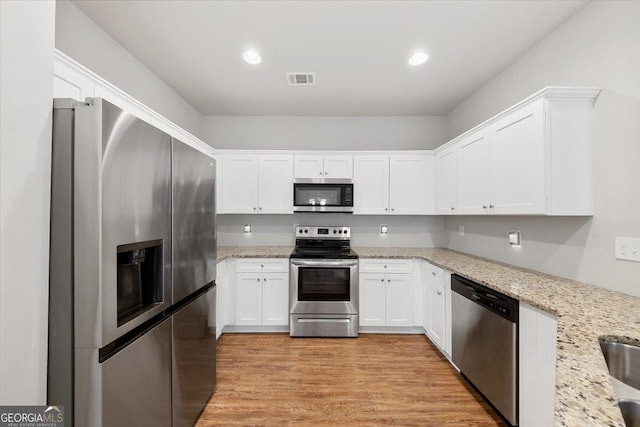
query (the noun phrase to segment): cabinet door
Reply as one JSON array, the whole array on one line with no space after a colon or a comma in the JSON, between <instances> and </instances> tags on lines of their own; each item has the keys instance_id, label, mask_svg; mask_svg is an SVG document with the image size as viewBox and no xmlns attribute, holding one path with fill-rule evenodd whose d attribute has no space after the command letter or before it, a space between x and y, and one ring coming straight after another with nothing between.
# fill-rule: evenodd
<instances>
[{"instance_id":1,"label":"cabinet door","mask_svg":"<svg viewBox=\"0 0 640 427\"><path fill-rule=\"evenodd\" d=\"M256 155L223 155L222 186L222 213L257 213L258 203L258 160Z\"/></svg>"},{"instance_id":2,"label":"cabinet door","mask_svg":"<svg viewBox=\"0 0 640 427\"><path fill-rule=\"evenodd\" d=\"M491 159L490 141L488 129L485 129L473 134L461 141L458 145L458 185L457 189L458 199L457 213L461 214L481 214L489 212L490 175Z\"/></svg>"},{"instance_id":3,"label":"cabinet door","mask_svg":"<svg viewBox=\"0 0 640 427\"><path fill-rule=\"evenodd\" d=\"M554 426L555 387L557 332L557 319L553 316L520 302L519 310L519 425L523 427L536 426Z\"/></svg>"},{"instance_id":4,"label":"cabinet door","mask_svg":"<svg viewBox=\"0 0 640 427\"><path fill-rule=\"evenodd\" d=\"M455 213L457 193L457 151L456 147L452 147L439 152L436 156L436 205L437 213L448 215Z\"/></svg>"},{"instance_id":5,"label":"cabinet door","mask_svg":"<svg viewBox=\"0 0 640 427\"><path fill-rule=\"evenodd\" d=\"M385 155L354 155L354 214L373 215L387 214L389 206L389 156Z\"/></svg>"},{"instance_id":6,"label":"cabinet door","mask_svg":"<svg viewBox=\"0 0 640 427\"><path fill-rule=\"evenodd\" d=\"M289 295L289 275L286 273L264 273L262 276L263 281L262 292L262 325L288 325L289 311L289 305L288 301Z\"/></svg>"},{"instance_id":7,"label":"cabinet door","mask_svg":"<svg viewBox=\"0 0 640 427\"><path fill-rule=\"evenodd\" d=\"M226 322L227 293L229 288L228 286L227 277L229 273L228 268L229 265L228 260L224 260L224 261L217 263L216 280L216 288L217 292L216 305L216 337L219 338L221 334Z\"/></svg>"},{"instance_id":8,"label":"cabinet door","mask_svg":"<svg viewBox=\"0 0 640 427\"><path fill-rule=\"evenodd\" d=\"M414 304L414 292L412 274L386 274L386 326L414 326L413 306Z\"/></svg>"},{"instance_id":9,"label":"cabinet door","mask_svg":"<svg viewBox=\"0 0 640 427\"><path fill-rule=\"evenodd\" d=\"M293 156L289 155L261 155L259 158L258 173L259 179L259 196L258 211L261 213L293 213Z\"/></svg>"},{"instance_id":10,"label":"cabinet door","mask_svg":"<svg viewBox=\"0 0 640 427\"><path fill-rule=\"evenodd\" d=\"M294 178L320 178L324 176L323 155L294 155Z\"/></svg>"},{"instance_id":11,"label":"cabinet door","mask_svg":"<svg viewBox=\"0 0 640 427\"><path fill-rule=\"evenodd\" d=\"M370 273L363 273L359 275L359 295L360 299L359 316L359 321L361 326L384 326L386 321L385 312L385 302L386 296L385 292L386 286L384 274Z\"/></svg>"},{"instance_id":12,"label":"cabinet door","mask_svg":"<svg viewBox=\"0 0 640 427\"><path fill-rule=\"evenodd\" d=\"M546 208L545 160L544 101L541 99L499 120L490 127L491 139L491 203L495 206L492 213L501 214L545 214Z\"/></svg>"},{"instance_id":13,"label":"cabinet door","mask_svg":"<svg viewBox=\"0 0 640 427\"><path fill-rule=\"evenodd\" d=\"M258 273L236 273L236 288L236 325L262 325L262 274Z\"/></svg>"},{"instance_id":14,"label":"cabinet door","mask_svg":"<svg viewBox=\"0 0 640 427\"><path fill-rule=\"evenodd\" d=\"M324 155L324 169L323 174L325 178L336 178L353 179L353 155Z\"/></svg>"},{"instance_id":15,"label":"cabinet door","mask_svg":"<svg viewBox=\"0 0 640 427\"><path fill-rule=\"evenodd\" d=\"M444 286L439 283L431 282L429 286L429 327L428 331L430 337L441 349L445 349L445 342L444 338L445 330L445 297Z\"/></svg>"},{"instance_id":16,"label":"cabinet door","mask_svg":"<svg viewBox=\"0 0 640 427\"><path fill-rule=\"evenodd\" d=\"M433 157L422 155L391 155L389 168L390 172L389 197L390 214L415 215L433 213L434 185L434 164Z\"/></svg>"}]
</instances>

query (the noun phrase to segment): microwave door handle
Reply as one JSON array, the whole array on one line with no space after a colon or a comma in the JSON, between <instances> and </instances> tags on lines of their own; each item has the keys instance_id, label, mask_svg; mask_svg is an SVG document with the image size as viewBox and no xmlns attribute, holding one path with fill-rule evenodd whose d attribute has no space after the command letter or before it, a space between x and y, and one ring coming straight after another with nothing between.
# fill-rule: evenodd
<instances>
[{"instance_id":1,"label":"microwave door handle","mask_svg":"<svg viewBox=\"0 0 640 427\"><path fill-rule=\"evenodd\" d=\"M291 260L292 265L298 266L319 267L343 267L356 266L359 262L356 260L324 260L320 261L314 260Z\"/></svg>"}]
</instances>

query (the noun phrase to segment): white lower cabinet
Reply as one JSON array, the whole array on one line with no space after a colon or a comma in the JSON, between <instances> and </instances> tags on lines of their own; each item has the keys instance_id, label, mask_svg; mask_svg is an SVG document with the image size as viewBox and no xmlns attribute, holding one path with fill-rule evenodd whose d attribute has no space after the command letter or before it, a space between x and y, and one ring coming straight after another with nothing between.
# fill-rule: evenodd
<instances>
[{"instance_id":1,"label":"white lower cabinet","mask_svg":"<svg viewBox=\"0 0 640 427\"><path fill-rule=\"evenodd\" d=\"M414 284L411 260L362 259L360 263L359 285L360 303L359 313L360 317L360 326L387 326L400 327L415 326L414 317ZM389 271L403 271L402 273L388 272Z\"/></svg>"},{"instance_id":2,"label":"white lower cabinet","mask_svg":"<svg viewBox=\"0 0 640 427\"><path fill-rule=\"evenodd\" d=\"M235 260L231 258L217 263L216 282L216 334L218 338L226 325L232 325L235 321L235 313L234 306L235 296L233 291L235 279Z\"/></svg>"},{"instance_id":3,"label":"white lower cabinet","mask_svg":"<svg viewBox=\"0 0 640 427\"><path fill-rule=\"evenodd\" d=\"M451 316L450 273L430 264L429 262L422 261L420 271L423 290L424 305L426 308L424 314L424 327L427 335L447 356L451 356Z\"/></svg>"},{"instance_id":4,"label":"white lower cabinet","mask_svg":"<svg viewBox=\"0 0 640 427\"><path fill-rule=\"evenodd\" d=\"M445 338L445 303L444 286L439 283L429 283L428 290L428 322L427 333L434 343L438 345L440 348L444 348Z\"/></svg>"},{"instance_id":5,"label":"white lower cabinet","mask_svg":"<svg viewBox=\"0 0 640 427\"><path fill-rule=\"evenodd\" d=\"M361 273L359 276L359 324L362 326L385 326L386 320L386 283L384 274L374 273Z\"/></svg>"},{"instance_id":6,"label":"white lower cabinet","mask_svg":"<svg viewBox=\"0 0 640 427\"><path fill-rule=\"evenodd\" d=\"M289 291L289 267L287 259L239 259L236 264L235 297L235 326L284 326L288 325L289 309L288 301Z\"/></svg>"},{"instance_id":7,"label":"white lower cabinet","mask_svg":"<svg viewBox=\"0 0 640 427\"><path fill-rule=\"evenodd\" d=\"M550 427L555 425L555 387L557 328L557 320L554 316L520 302L519 311L519 425L523 427Z\"/></svg>"}]
</instances>

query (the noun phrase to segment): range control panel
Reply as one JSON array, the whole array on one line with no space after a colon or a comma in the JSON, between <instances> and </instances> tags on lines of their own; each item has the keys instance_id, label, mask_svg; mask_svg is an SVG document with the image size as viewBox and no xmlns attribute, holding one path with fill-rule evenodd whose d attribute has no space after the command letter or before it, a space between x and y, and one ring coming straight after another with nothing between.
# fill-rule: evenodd
<instances>
[{"instance_id":1,"label":"range control panel","mask_svg":"<svg viewBox=\"0 0 640 427\"><path fill-rule=\"evenodd\" d=\"M295 229L296 239L302 239L306 238L313 239L349 239L351 234L350 231L350 227L336 226L297 226Z\"/></svg>"}]
</instances>

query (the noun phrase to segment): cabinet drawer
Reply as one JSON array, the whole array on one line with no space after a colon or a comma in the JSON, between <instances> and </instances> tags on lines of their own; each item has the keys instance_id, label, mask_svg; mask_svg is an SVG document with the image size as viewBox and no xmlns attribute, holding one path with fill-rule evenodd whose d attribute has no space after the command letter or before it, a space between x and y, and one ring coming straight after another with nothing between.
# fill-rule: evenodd
<instances>
[{"instance_id":1,"label":"cabinet drawer","mask_svg":"<svg viewBox=\"0 0 640 427\"><path fill-rule=\"evenodd\" d=\"M361 259L359 262L359 271L363 273L373 272L374 273L412 273L412 264L411 260L403 259Z\"/></svg>"},{"instance_id":2,"label":"cabinet drawer","mask_svg":"<svg viewBox=\"0 0 640 427\"><path fill-rule=\"evenodd\" d=\"M426 280L439 283L440 284L444 284L444 277L443 270L440 268L430 264L429 263L425 263Z\"/></svg>"},{"instance_id":3,"label":"cabinet drawer","mask_svg":"<svg viewBox=\"0 0 640 427\"><path fill-rule=\"evenodd\" d=\"M238 259L236 262L236 272L289 272L289 258L248 258L246 259Z\"/></svg>"}]
</instances>

